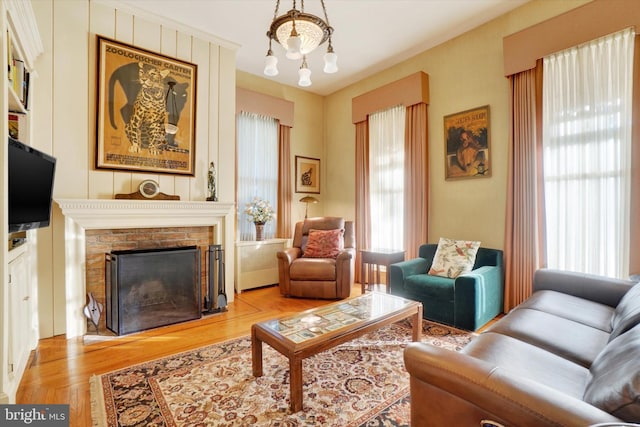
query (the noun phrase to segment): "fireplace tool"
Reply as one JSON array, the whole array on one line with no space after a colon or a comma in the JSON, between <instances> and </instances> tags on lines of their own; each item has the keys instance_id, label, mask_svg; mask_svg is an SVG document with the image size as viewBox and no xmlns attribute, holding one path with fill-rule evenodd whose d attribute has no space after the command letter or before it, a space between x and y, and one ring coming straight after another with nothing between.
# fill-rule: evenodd
<instances>
[{"instance_id":1,"label":"fireplace tool","mask_svg":"<svg viewBox=\"0 0 640 427\"><path fill-rule=\"evenodd\" d=\"M204 314L209 314L223 312L227 310L227 299L225 291L225 274L224 251L221 245L209 245L208 256L208 286L207 293L204 299Z\"/></svg>"}]
</instances>

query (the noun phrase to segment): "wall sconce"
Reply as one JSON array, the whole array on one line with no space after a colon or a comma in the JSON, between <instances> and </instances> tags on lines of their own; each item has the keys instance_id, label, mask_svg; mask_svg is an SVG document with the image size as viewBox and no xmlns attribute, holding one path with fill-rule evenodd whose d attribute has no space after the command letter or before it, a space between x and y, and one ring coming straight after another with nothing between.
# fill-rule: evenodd
<instances>
[{"instance_id":1,"label":"wall sconce","mask_svg":"<svg viewBox=\"0 0 640 427\"><path fill-rule=\"evenodd\" d=\"M307 219L308 208L308 204L310 203L314 203L314 204L319 202L319 200L314 197L310 196L306 196L302 198L298 201L305 203L306 204L305 211L305 217L303 218Z\"/></svg>"}]
</instances>

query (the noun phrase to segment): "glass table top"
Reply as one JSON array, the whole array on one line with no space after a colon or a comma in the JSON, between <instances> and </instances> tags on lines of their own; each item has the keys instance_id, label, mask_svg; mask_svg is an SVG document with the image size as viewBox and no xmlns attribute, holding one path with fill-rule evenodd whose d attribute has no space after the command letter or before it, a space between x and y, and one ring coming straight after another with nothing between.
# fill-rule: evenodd
<instances>
[{"instance_id":1,"label":"glass table top","mask_svg":"<svg viewBox=\"0 0 640 427\"><path fill-rule=\"evenodd\" d=\"M349 326L355 323L371 321L385 316L416 303L410 300L380 292L371 292L362 296L309 310L294 315L259 323L265 328L276 332L294 342L299 343Z\"/></svg>"}]
</instances>

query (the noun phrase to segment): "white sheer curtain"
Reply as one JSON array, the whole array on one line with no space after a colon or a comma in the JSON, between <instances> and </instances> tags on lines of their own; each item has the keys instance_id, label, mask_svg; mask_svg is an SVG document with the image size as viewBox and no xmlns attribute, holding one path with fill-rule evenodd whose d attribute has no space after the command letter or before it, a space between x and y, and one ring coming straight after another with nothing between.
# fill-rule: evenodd
<instances>
[{"instance_id":1,"label":"white sheer curtain","mask_svg":"<svg viewBox=\"0 0 640 427\"><path fill-rule=\"evenodd\" d=\"M404 250L403 234L404 190L404 154L405 116L406 108L401 105L383 111L374 113L369 116L369 151L370 169L369 173L370 191L371 233L370 243L372 248L395 249Z\"/></svg>"},{"instance_id":2,"label":"white sheer curtain","mask_svg":"<svg viewBox=\"0 0 640 427\"><path fill-rule=\"evenodd\" d=\"M255 240L255 227L252 222L248 221L245 211L246 205L256 197L268 201L273 209L277 210L278 164L278 123L275 119L252 113L241 112L237 117L237 183L238 231L240 240ZM276 220L271 220L265 226L265 238L273 238L276 230Z\"/></svg>"},{"instance_id":3,"label":"white sheer curtain","mask_svg":"<svg viewBox=\"0 0 640 427\"><path fill-rule=\"evenodd\" d=\"M632 79L634 32L629 29L544 58L543 89L543 138L548 267L623 278L628 276L630 203Z\"/></svg>"}]
</instances>

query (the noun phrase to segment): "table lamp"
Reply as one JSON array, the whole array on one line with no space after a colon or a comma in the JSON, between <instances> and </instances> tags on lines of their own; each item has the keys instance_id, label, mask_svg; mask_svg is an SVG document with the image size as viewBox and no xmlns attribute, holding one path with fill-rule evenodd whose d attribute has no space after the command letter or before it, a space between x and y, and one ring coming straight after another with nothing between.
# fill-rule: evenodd
<instances>
[{"instance_id":1,"label":"table lamp","mask_svg":"<svg viewBox=\"0 0 640 427\"><path fill-rule=\"evenodd\" d=\"M308 208L308 204L311 203L317 203L320 201L314 197L310 196L306 196L302 198L298 201L305 203L306 204L305 211L305 219L307 219Z\"/></svg>"}]
</instances>

